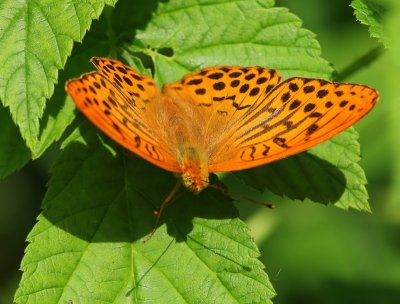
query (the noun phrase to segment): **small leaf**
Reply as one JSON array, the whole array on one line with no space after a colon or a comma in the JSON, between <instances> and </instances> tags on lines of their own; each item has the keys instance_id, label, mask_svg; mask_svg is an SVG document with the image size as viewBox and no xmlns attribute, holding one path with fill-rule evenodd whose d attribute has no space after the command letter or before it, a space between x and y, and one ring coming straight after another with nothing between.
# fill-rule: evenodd
<instances>
[{"instance_id":1,"label":"small leaf","mask_svg":"<svg viewBox=\"0 0 400 304\"><path fill-rule=\"evenodd\" d=\"M371 37L377 38L384 46L388 46L388 40L384 32L382 23L385 15L389 9L381 1L367 0L353 0L351 4L355 11L354 12L357 19L360 23L369 26L369 30Z\"/></svg>"}]
</instances>

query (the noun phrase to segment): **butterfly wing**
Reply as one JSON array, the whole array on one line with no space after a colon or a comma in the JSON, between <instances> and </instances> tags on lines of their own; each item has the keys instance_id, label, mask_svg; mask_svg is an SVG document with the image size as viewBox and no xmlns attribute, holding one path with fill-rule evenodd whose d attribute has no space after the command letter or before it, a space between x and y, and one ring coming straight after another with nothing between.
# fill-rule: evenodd
<instances>
[{"instance_id":1,"label":"butterfly wing","mask_svg":"<svg viewBox=\"0 0 400 304\"><path fill-rule=\"evenodd\" d=\"M318 79L292 78L280 83L280 77L275 71L258 67L225 67L207 68L187 75L180 81L164 86L164 92L173 91L183 99L199 108L205 118L207 126L203 134L211 141L205 146L209 148L209 172L241 170L265 164L306 150L336 135L355 123L370 111L378 99L378 93L373 89L363 85L334 83Z\"/></svg>"},{"instance_id":2,"label":"butterfly wing","mask_svg":"<svg viewBox=\"0 0 400 304\"><path fill-rule=\"evenodd\" d=\"M69 80L66 84L66 91L85 116L110 137L129 150L152 163L169 171L177 172L181 171L178 164L168 149L164 146L156 135L156 130L152 130L146 122L146 108L148 103L157 101L161 94L152 79L139 73L117 61L104 58L95 57L91 60L101 72L93 72L85 74L78 78Z\"/></svg>"},{"instance_id":3,"label":"butterfly wing","mask_svg":"<svg viewBox=\"0 0 400 304\"><path fill-rule=\"evenodd\" d=\"M266 164L306 150L318 144L331 138L354 124L369 112L374 106L379 98L376 90L363 85L334 83L318 79L292 78L283 82L266 95L262 96L262 102L243 115L241 122L237 125L235 134L225 145L230 149L219 151L209 168L210 172L240 170Z\"/></svg>"}]
</instances>

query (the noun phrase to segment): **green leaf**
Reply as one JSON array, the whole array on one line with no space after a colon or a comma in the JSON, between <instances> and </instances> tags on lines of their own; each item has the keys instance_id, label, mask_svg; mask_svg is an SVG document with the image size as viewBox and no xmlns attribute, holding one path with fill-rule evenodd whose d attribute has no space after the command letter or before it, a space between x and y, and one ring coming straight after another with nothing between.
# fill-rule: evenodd
<instances>
[{"instance_id":1,"label":"green leaf","mask_svg":"<svg viewBox=\"0 0 400 304\"><path fill-rule=\"evenodd\" d=\"M11 0L5 0L0 7L0 27L1 31L0 42L0 83L0 98L3 102L4 106L9 107L13 120L18 126L25 141L30 149L35 147L40 132L39 121L42 117L45 107L45 101L52 96L57 77L58 70L63 67L70 52L74 41L80 41L90 25L92 19L98 17L105 3L113 4L116 0L86 2L71 0L56 1L48 0L33 0L20 2Z\"/></svg>"},{"instance_id":2,"label":"green leaf","mask_svg":"<svg viewBox=\"0 0 400 304\"><path fill-rule=\"evenodd\" d=\"M366 179L363 169L357 164L360 158L359 145L355 143L359 136L352 127L351 129L316 147L308 152L299 154L269 165L248 170L234 172L235 177L236 176L247 184L252 186L261 191L269 190L276 194L292 199L304 201L305 200L325 204L331 203L338 207L346 210L352 208L357 210L370 212L370 208L368 202L368 194L365 187Z\"/></svg>"},{"instance_id":3,"label":"green leaf","mask_svg":"<svg viewBox=\"0 0 400 304\"><path fill-rule=\"evenodd\" d=\"M142 51L152 57L155 65L155 76L159 83L174 81L186 73L205 66L220 65L260 65L277 69L279 73L286 77L297 76L324 78L330 78L332 70L327 62L320 58L320 48L312 33L300 27L301 23L299 19L285 9L273 7L271 3L261 3L257 1L216 1L203 7L201 5L202 1L185 1L185 4L177 0L160 6L158 12L144 31L138 33L137 40L132 47L135 51ZM263 190L267 188L276 193L300 200L307 198L320 203L333 203L337 206L346 209L350 207L360 210L369 210L368 197L365 187L366 180L362 169L357 163L359 159L359 146L355 132L347 131L345 135L312 150L317 157L321 157L324 161L319 160L309 154L303 154L260 168L249 171L248 184L257 187L257 182L253 184L255 178L262 182L262 186L258 183L258 188ZM172 47L173 55L168 57L155 50ZM340 166L336 155L346 155L345 166ZM178 26L170 26L175 20L181 20ZM313 163L314 172L309 168L310 162ZM247 175L247 172L236 173L242 176ZM324 181L331 181L331 185L327 185ZM288 182L288 178L293 180Z\"/></svg>"},{"instance_id":4,"label":"green leaf","mask_svg":"<svg viewBox=\"0 0 400 304\"><path fill-rule=\"evenodd\" d=\"M368 26L371 37L377 38L384 46L388 46L388 39L384 33L383 24L383 19L388 10L384 2L380 1L370 0L353 0L351 4L355 11L354 12L357 19L360 23Z\"/></svg>"},{"instance_id":5,"label":"green leaf","mask_svg":"<svg viewBox=\"0 0 400 304\"><path fill-rule=\"evenodd\" d=\"M94 127L88 129L85 124L64 143L61 157L53 169L53 174L38 222L28 239L30 243L22 263L23 277L15 298L17 303L56 303L145 302L196 303L206 301L212 303L269 303L274 292L257 258L259 254L244 225L237 217L237 212L228 199L212 189L207 189L197 197L182 190L176 202L163 213L159 227L151 240L143 245L142 241L152 229L155 219L152 211L158 208L173 187L175 181L171 174L155 167L138 158L125 157L102 137L98 137ZM144 19L132 26L131 31L124 31L122 37L131 37L140 25L142 29L128 48L141 58L152 59L155 77L160 84L178 79L187 72L206 66L226 64L237 65L260 65L277 69L284 76L301 76L329 78L332 70L328 63L320 57L320 48L312 33L301 28L301 21L285 9L273 7L273 1L217 1L195 0L184 1L172 0L165 3L160 2L146 27L142 27ZM354 152L359 147L356 139L352 136L336 144L334 140L312 152L298 157L301 167L314 162L314 166L326 181L331 175L345 177L345 185L337 183L327 197L320 195L314 200L340 200L337 189L349 193L350 183L347 179L351 172L350 167L357 167ZM108 46L112 54L121 53L118 26L111 20L118 20L120 25L132 22L128 8L137 12L128 2L121 1L125 10L109 10L106 15L109 24L104 28L112 39L104 40L104 35L93 35L87 50ZM365 180L357 176L354 185L363 189ZM132 59L136 67L143 68L137 59ZM347 159L338 160L339 152ZM82 70L70 67L79 75ZM344 207L351 204L343 199ZM283 189L286 196L291 190ZM339 151L331 154L333 147ZM330 190L324 184L323 191ZM306 190L304 197L309 197Z\"/></svg>"},{"instance_id":6,"label":"green leaf","mask_svg":"<svg viewBox=\"0 0 400 304\"><path fill-rule=\"evenodd\" d=\"M67 80L76 76L76 70L80 68L84 68L89 72L92 66L88 61L87 58L97 51L100 52L104 50L101 48L97 48L88 50L81 50L79 54L70 59L65 70L60 73L59 82L55 87L54 94L49 100L48 104L40 123L40 130L39 137L32 148L31 147L33 158L39 158L53 142L61 137L65 130L71 123L76 116L75 105L66 94L64 86Z\"/></svg>"},{"instance_id":7,"label":"green leaf","mask_svg":"<svg viewBox=\"0 0 400 304\"><path fill-rule=\"evenodd\" d=\"M386 213L393 223L400 223L400 211L398 207L400 199L400 136L393 136L393 130L398 130L400 127L400 114L398 107L400 100L398 83L398 79L400 79L400 38L398 32L400 25L400 3L396 0L390 0L393 7L384 25L387 25L388 33L392 47L389 51L389 55L391 59L390 73L387 73L387 77L385 80L387 81L389 90L386 96L387 104L388 130L390 130L390 144L392 153L392 157L390 163L390 170L391 181L389 187L388 202L385 208Z\"/></svg>"},{"instance_id":8,"label":"green leaf","mask_svg":"<svg viewBox=\"0 0 400 304\"><path fill-rule=\"evenodd\" d=\"M31 155L29 150L26 146L19 133L18 129L15 125L12 120L9 112L7 109L0 105L0 120L1 124L0 147L0 179L4 178L8 175L24 166L29 160Z\"/></svg>"},{"instance_id":9,"label":"green leaf","mask_svg":"<svg viewBox=\"0 0 400 304\"><path fill-rule=\"evenodd\" d=\"M166 4L160 3L157 12L153 17L145 30L138 32L133 49L147 54L153 58L156 71L156 78L165 82L175 81L186 73L206 66L221 65L259 65L277 69L281 75L287 77L295 75L322 78L329 78L332 70L328 63L320 57L321 51L313 33L300 27L302 22L297 17L284 8L273 7L273 1L231 1L221 0L212 2L196 0L189 1L171 1ZM171 57L163 55L156 50L170 48L174 51Z\"/></svg>"},{"instance_id":10,"label":"green leaf","mask_svg":"<svg viewBox=\"0 0 400 304\"><path fill-rule=\"evenodd\" d=\"M98 137L96 129L87 123L72 135L52 171L52 176L38 223L28 237L29 245L22 264L23 277L15 298L16 303L112 303L199 303L205 300L209 303L268 303L274 292L261 263L257 259L260 253L246 231L245 224L237 218L238 214L231 201L218 192L208 191L196 197L181 188L180 198L163 214L161 222L153 237L147 242L142 242L150 232L155 222L153 211L167 195L176 180L173 175L157 168L140 159L123 157L119 152L116 157L112 147L104 150L104 142Z\"/></svg>"},{"instance_id":11,"label":"green leaf","mask_svg":"<svg viewBox=\"0 0 400 304\"><path fill-rule=\"evenodd\" d=\"M360 159L360 147L358 141L358 134L352 127L346 131L335 137L328 142L316 147L310 151L310 153L323 159L329 159L329 163L334 165L341 172L336 175L334 173L325 180L319 182L321 187L326 181L330 183L324 187L331 187L335 182L338 183L343 181L338 174L342 175L346 183L341 185L343 187L343 191L340 196L335 202L335 206L342 208L346 210L352 208L357 210L371 212L368 201L369 197L365 186L367 182L365 174L362 168L358 163ZM328 168L328 174L330 171Z\"/></svg>"}]
</instances>

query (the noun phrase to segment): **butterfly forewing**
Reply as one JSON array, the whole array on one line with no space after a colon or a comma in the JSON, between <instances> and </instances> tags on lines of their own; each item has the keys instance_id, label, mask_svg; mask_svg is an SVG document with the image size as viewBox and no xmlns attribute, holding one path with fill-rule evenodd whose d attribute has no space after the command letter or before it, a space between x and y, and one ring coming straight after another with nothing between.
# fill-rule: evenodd
<instances>
[{"instance_id":1,"label":"butterfly forewing","mask_svg":"<svg viewBox=\"0 0 400 304\"><path fill-rule=\"evenodd\" d=\"M79 78L68 81L66 85L66 90L81 111L98 127L109 136L126 148L154 164L167 170L176 172L180 172L180 168L171 153L161 145L156 135L146 122L146 100L141 96L130 96L129 91L122 87L131 83L137 87L138 83L129 75L124 77L131 77L129 81L126 81L120 71L116 69L106 74L101 74L97 72L88 73L83 75ZM120 85L114 80L119 78L123 79ZM152 92L154 86L150 86L148 92ZM154 98L149 93L145 98ZM143 87L148 79L143 79ZM135 88L132 89L133 93Z\"/></svg>"},{"instance_id":2,"label":"butterfly forewing","mask_svg":"<svg viewBox=\"0 0 400 304\"><path fill-rule=\"evenodd\" d=\"M292 78L281 83L263 98L263 103L259 104L256 111L243 117L242 123L237 126L237 131L231 141L227 143L228 151L220 154L210 166L210 172L239 170L265 164L301 152L329 139L355 123L370 111L378 100L378 94L374 89L362 85L333 83L318 79Z\"/></svg>"}]
</instances>

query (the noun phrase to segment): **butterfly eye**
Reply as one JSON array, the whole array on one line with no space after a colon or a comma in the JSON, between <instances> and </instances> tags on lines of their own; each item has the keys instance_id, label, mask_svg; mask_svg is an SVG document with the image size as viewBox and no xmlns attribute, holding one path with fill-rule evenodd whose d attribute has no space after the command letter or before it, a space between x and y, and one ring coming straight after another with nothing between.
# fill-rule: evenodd
<instances>
[{"instance_id":1,"label":"butterfly eye","mask_svg":"<svg viewBox=\"0 0 400 304\"><path fill-rule=\"evenodd\" d=\"M183 183L186 188L190 190L188 191L194 192L195 190L195 186L193 177L188 175L183 175L182 178Z\"/></svg>"}]
</instances>

